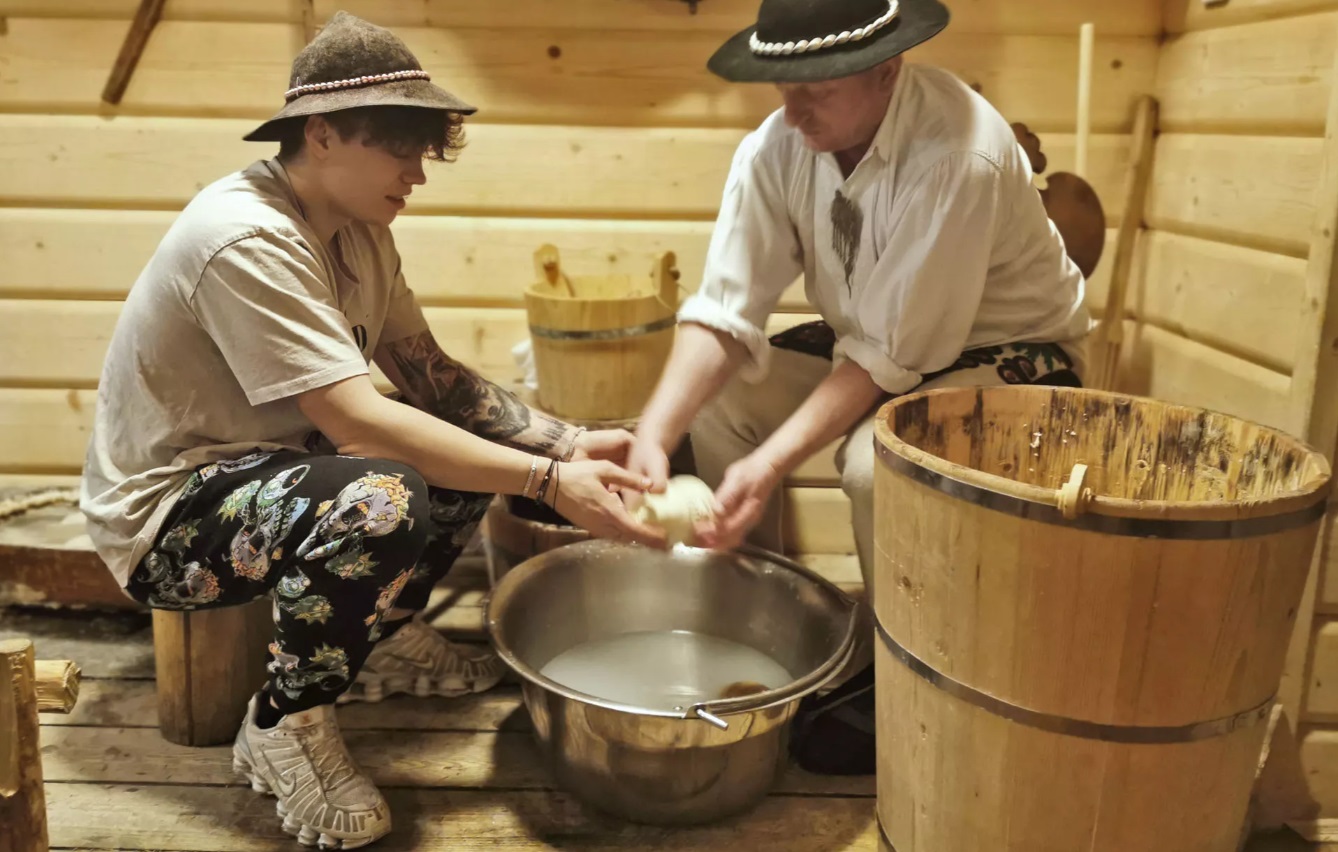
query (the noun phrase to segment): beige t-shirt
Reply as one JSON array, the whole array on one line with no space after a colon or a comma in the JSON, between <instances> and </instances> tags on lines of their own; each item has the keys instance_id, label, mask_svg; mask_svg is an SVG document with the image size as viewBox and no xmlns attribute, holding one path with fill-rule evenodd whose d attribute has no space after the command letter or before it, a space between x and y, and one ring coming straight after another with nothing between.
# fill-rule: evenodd
<instances>
[{"instance_id":1,"label":"beige t-shirt","mask_svg":"<svg viewBox=\"0 0 1338 852\"><path fill-rule=\"evenodd\" d=\"M81 503L93 544L122 587L151 546L168 511L196 466L258 450L302 449L314 427L300 412L295 395L367 372L375 347L421 333L427 326L421 310L400 273L400 260L388 228L357 223L342 228L328 250L305 220L283 167L276 161L260 161L203 189L178 217L131 290L111 340L98 389L97 409L83 473Z\"/></svg>"}]
</instances>

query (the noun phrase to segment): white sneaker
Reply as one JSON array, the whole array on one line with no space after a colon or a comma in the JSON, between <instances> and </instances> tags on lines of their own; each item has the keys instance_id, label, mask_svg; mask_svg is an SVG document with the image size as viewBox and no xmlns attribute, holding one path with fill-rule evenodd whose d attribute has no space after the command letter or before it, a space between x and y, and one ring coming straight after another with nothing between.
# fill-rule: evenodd
<instances>
[{"instance_id":1,"label":"white sneaker","mask_svg":"<svg viewBox=\"0 0 1338 852\"><path fill-rule=\"evenodd\" d=\"M497 685L506 674L505 664L489 649L477 649L452 643L416 615L393 635L377 644L369 655L351 688L338 698L340 703L355 701L378 702L391 695L404 692L421 697L432 696L456 697L486 691Z\"/></svg>"},{"instance_id":2,"label":"white sneaker","mask_svg":"<svg viewBox=\"0 0 1338 852\"><path fill-rule=\"evenodd\" d=\"M292 835L304 846L318 846L323 850L353 849L368 845L391 832L391 820L388 805L373 783L355 766L342 739L332 706L322 706L285 717L272 729L261 729L254 724L257 697L252 698L234 746L233 770L247 777L255 791L277 796L276 812L283 820L283 830Z\"/></svg>"}]
</instances>

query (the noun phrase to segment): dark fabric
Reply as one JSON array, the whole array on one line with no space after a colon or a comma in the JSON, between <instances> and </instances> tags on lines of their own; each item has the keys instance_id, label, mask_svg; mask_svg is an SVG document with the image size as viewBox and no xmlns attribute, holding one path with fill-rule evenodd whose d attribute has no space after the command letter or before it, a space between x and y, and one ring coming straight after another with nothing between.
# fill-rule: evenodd
<instances>
[{"instance_id":1,"label":"dark fabric","mask_svg":"<svg viewBox=\"0 0 1338 852\"><path fill-rule=\"evenodd\" d=\"M451 567L483 517L492 496L430 488L413 469L392 461L295 452L258 453L197 468L166 520L157 541L132 574L127 592L154 609L189 610L241 604L273 593L275 626L267 690L285 714L333 702L350 684L382 633L382 618L393 607L417 611L425 608L432 588Z\"/></svg>"},{"instance_id":2,"label":"dark fabric","mask_svg":"<svg viewBox=\"0 0 1338 852\"><path fill-rule=\"evenodd\" d=\"M995 367L999 379L1006 384L1035 384L1053 386L1081 387L1081 383L1073 368L1073 361L1060 345L1050 343L1017 343L967 350L949 367L922 375L922 384L951 373L986 366ZM770 343L777 348L832 360L837 339L834 330L822 319L788 328L771 336Z\"/></svg>"},{"instance_id":3,"label":"dark fabric","mask_svg":"<svg viewBox=\"0 0 1338 852\"><path fill-rule=\"evenodd\" d=\"M754 53L749 43L754 31L762 42L778 43L806 41L857 30L879 19L889 8L888 0L762 0L756 25L734 35L707 61L710 72L733 82L812 82L835 79L859 73L906 51L938 34L949 24L949 10L937 0L900 0L897 17L862 39L806 52L787 55L761 55Z\"/></svg>"},{"instance_id":4,"label":"dark fabric","mask_svg":"<svg viewBox=\"0 0 1338 852\"><path fill-rule=\"evenodd\" d=\"M805 698L801 703L791 736L791 753L796 762L808 772L825 775L870 775L876 773L876 747L875 668L871 665L825 696Z\"/></svg>"}]
</instances>

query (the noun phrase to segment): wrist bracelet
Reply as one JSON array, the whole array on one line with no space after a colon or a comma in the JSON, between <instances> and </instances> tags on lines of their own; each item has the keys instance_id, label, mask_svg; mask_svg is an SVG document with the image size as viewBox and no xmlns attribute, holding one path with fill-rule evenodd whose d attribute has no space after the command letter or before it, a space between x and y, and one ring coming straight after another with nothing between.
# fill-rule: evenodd
<instances>
[{"instance_id":1,"label":"wrist bracelet","mask_svg":"<svg viewBox=\"0 0 1338 852\"><path fill-rule=\"evenodd\" d=\"M574 454L577 442L581 434L587 431L586 427L582 426L576 429L568 449L561 460L569 462Z\"/></svg>"},{"instance_id":2,"label":"wrist bracelet","mask_svg":"<svg viewBox=\"0 0 1338 852\"><path fill-rule=\"evenodd\" d=\"M537 472L539 457L536 455L532 457L532 463L530 471L524 487L521 493L521 497L528 497L529 491Z\"/></svg>"},{"instance_id":3,"label":"wrist bracelet","mask_svg":"<svg viewBox=\"0 0 1338 852\"><path fill-rule=\"evenodd\" d=\"M548 468L539 486L538 491L534 500L541 505L545 505L545 497L558 462L556 459L551 460Z\"/></svg>"}]
</instances>

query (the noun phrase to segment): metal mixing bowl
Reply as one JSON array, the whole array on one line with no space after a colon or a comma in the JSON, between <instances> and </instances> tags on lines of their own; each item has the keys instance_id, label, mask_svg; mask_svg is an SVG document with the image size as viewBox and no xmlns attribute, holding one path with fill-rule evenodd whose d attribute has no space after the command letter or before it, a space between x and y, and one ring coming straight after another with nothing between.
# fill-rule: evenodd
<instances>
[{"instance_id":1,"label":"metal mixing bowl","mask_svg":"<svg viewBox=\"0 0 1338 852\"><path fill-rule=\"evenodd\" d=\"M681 547L667 553L605 541L586 541L554 549L524 562L506 574L492 592L487 609L489 631L500 655L523 679L524 698L539 742L560 785L591 805L635 822L694 825L749 809L768 793L787 760L787 732L801 698L825 685L846 664L854 644L854 602L831 583L798 564L756 549L720 553ZM670 711L622 705L569 689L539 673L555 656L584 643L628 632L688 630L740 643L768 655L797 678L784 686L742 698L708 701Z\"/></svg>"}]
</instances>

